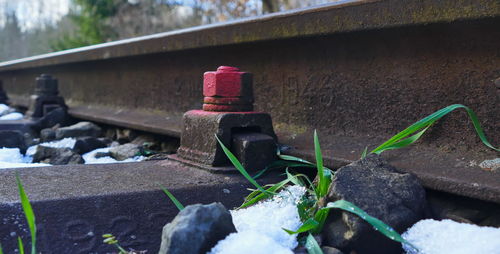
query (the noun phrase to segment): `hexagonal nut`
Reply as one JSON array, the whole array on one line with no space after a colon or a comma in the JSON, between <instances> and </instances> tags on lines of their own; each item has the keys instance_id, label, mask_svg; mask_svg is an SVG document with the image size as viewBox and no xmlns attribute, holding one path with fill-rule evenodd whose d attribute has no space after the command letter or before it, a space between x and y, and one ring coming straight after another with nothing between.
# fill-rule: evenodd
<instances>
[{"instance_id":1,"label":"hexagonal nut","mask_svg":"<svg viewBox=\"0 0 500 254\"><path fill-rule=\"evenodd\" d=\"M58 93L58 80L47 74L42 74L42 75L36 78L36 83L35 92L38 94L52 94L57 95Z\"/></svg>"},{"instance_id":2,"label":"hexagonal nut","mask_svg":"<svg viewBox=\"0 0 500 254\"><path fill-rule=\"evenodd\" d=\"M253 97L252 90L252 77L251 73L241 72L236 68L232 67L220 66L217 71L213 72L205 72L204 77L203 96L207 97Z\"/></svg>"}]
</instances>

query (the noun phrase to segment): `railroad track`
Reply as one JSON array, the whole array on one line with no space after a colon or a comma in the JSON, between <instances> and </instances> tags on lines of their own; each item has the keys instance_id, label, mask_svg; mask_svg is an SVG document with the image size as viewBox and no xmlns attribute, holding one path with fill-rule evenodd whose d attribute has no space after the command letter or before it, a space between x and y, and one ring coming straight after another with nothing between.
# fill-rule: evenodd
<instances>
[{"instance_id":1,"label":"railroad track","mask_svg":"<svg viewBox=\"0 0 500 254\"><path fill-rule=\"evenodd\" d=\"M158 34L0 63L0 77L9 96L16 105L27 107L35 77L43 73L49 73L58 78L61 93L69 107L69 113L77 118L179 138L181 133L182 115L188 110L202 108L202 78L205 71L213 70L220 65L231 65L254 74L255 110L270 113L279 142L292 148L286 153L313 160L312 131L318 130L328 166L335 168L357 159L366 146L373 147L417 120L443 107L456 103L466 104L476 112L489 139L495 145L500 144L500 88L495 82L500 76L500 2L493 0L434 1L428 0L397 1L393 0L371 1L352 0L261 17ZM464 112L450 115L437 124L423 141L411 148L384 154L390 163L403 170L417 175L425 186L430 189L500 204L500 172L486 171L474 165L484 160L498 157L498 153L482 146Z\"/></svg>"},{"instance_id":2,"label":"railroad track","mask_svg":"<svg viewBox=\"0 0 500 254\"><path fill-rule=\"evenodd\" d=\"M180 136L182 114L191 109L201 108L202 73L222 65L233 65L253 73L256 110L270 113L281 142L295 148L292 153L310 157L312 131L317 128L333 167L357 158L366 145L371 147L427 114L453 103L463 103L476 111L487 134L494 144L500 143L499 126L500 119L499 90L493 82L500 76L499 39L500 8L497 1L399 1L347 1L320 7L269 15L263 17L142 37L0 63L0 77L9 95L17 104L26 105L36 76L42 73L50 73L59 79L61 94L65 97L72 115L79 118L176 137ZM391 153L396 165L420 176L427 187L500 203L500 187L499 178L470 165L499 155L482 147L463 113L456 113L445 119L419 147L400 153Z\"/></svg>"}]
</instances>

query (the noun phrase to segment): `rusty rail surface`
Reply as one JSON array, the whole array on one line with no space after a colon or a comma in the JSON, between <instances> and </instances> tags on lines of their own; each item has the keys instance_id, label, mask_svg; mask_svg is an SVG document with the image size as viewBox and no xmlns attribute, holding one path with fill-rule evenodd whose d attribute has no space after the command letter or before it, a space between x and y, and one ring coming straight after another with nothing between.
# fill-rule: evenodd
<instances>
[{"instance_id":1,"label":"rusty rail surface","mask_svg":"<svg viewBox=\"0 0 500 254\"><path fill-rule=\"evenodd\" d=\"M261 17L158 34L0 63L0 77L8 94L16 104L24 105L32 92L35 77L42 73L50 73L59 79L61 93L65 98L73 117L179 137L182 113L202 106L202 73L222 65L231 65L254 74L255 109L271 114L280 142L294 148L288 152L312 159L312 130L317 129L330 166L339 166L358 158L365 146L373 147L420 118L453 103L465 104L475 110L491 142L497 146L500 142L500 110L498 106L500 90L493 81L500 77L500 2L493 0L410 0L406 1L392 0L371 1L351 0L311 8L268 15ZM439 122L424 140L412 148L384 154L391 163L420 177L425 187L500 203L500 173L484 171L475 165L483 160L498 157L498 153L485 148L476 136L466 114L456 112Z\"/></svg>"}]
</instances>

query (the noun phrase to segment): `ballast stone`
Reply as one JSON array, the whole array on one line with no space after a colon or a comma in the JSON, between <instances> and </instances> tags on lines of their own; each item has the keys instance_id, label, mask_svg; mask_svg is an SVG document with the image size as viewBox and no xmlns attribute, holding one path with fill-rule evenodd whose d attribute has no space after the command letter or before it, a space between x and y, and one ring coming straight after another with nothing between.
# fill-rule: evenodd
<instances>
[{"instance_id":1,"label":"ballast stone","mask_svg":"<svg viewBox=\"0 0 500 254\"><path fill-rule=\"evenodd\" d=\"M78 154L69 148L60 148L48 147L41 145L36 146L36 151L33 157L33 162L39 162L48 163L54 165L79 164L83 164L84 162L83 158Z\"/></svg>"},{"instance_id":2,"label":"ballast stone","mask_svg":"<svg viewBox=\"0 0 500 254\"><path fill-rule=\"evenodd\" d=\"M70 126L58 128L56 131L56 139L60 139L68 137L83 137L87 136L94 137L98 137L100 136L102 131L101 128L93 123L89 122L80 122L78 123Z\"/></svg>"},{"instance_id":3,"label":"ballast stone","mask_svg":"<svg viewBox=\"0 0 500 254\"><path fill-rule=\"evenodd\" d=\"M364 158L341 168L336 172L331 188L327 197L328 202L344 199L356 205L367 212L368 214L381 220L399 232L403 232L426 215L426 204L425 191L415 176L405 173L400 173L392 166L388 164L378 155L372 154ZM368 253L402 253L401 244L391 240L374 230L372 226L354 214L338 210L331 210L323 232L326 245L336 247L346 253L353 251L359 254Z\"/></svg>"},{"instance_id":4,"label":"ballast stone","mask_svg":"<svg viewBox=\"0 0 500 254\"><path fill-rule=\"evenodd\" d=\"M228 235L236 231L230 212L220 203L213 203L206 205L196 204L185 207L171 222L165 225L163 229L161 246L159 254L204 254L211 250L217 243Z\"/></svg>"},{"instance_id":5,"label":"ballast stone","mask_svg":"<svg viewBox=\"0 0 500 254\"><path fill-rule=\"evenodd\" d=\"M79 154L84 154L93 150L100 148L106 147L107 145L106 143L97 138L93 137L80 137L79 139L78 137L73 148L74 151Z\"/></svg>"},{"instance_id":6,"label":"ballast stone","mask_svg":"<svg viewBox=\"0 0 500 254\"><path fill-rule=\"evenodd\" d=\"M114 147L112 147L109 151L111 157L119 161L120 161L137 156L140 156L142 151L141 147L137 145L130 143L126 143L128 144L121 145Z\"/></svg>"},{"instance_id":7,"label":"ballast stone","mask_svg":"<svg viewBox=\"0 0 500 254\"><path fill-rule=\"evenodd\" d=\"M56 139L55 132L55 130L51 128L45 128L40 131L40 138L42 142L48 142L52 141Z\"/></svg>"}]
</instances>

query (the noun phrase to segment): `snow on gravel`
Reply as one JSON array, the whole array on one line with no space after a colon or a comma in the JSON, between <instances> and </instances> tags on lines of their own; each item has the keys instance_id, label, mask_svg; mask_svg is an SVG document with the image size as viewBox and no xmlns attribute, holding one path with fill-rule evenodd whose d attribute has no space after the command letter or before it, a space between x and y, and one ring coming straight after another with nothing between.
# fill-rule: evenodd
<instances>
[{"instance_id":1,"label":"snow on gravel","mask_svg":"<svg viewBox=\"0 0 500 254\"><path fill-rule=\"evenodd\" d=\"M99 152L104 153L108 153L110 149L110 147L106 147L108 148L100 148L87 153L82 155L83 158L85 162L85 164L92 164L113 163L117 163L132 162L141 161L145 159L145 157L143 156L136 156L132 158L126 159L122 161L115 160L115 159L109 156L99 157L101 158L95 158L95 155Z\"/></svg>"},{"instance_id":2,"label":"snow on gravel","mask_svg":"<svg viewBox=\"0 0 500 254\"><path fill-rule=\"evenodd\" d=\"M0 115L4 115L5 114L9 111L10 107L5 104L0 104Z\"/></svg>"},{"instance_id":3,"label":"snow on gravel","mask_svg":"<svg viewBox=\"0 0 500 254\"><path fill-rule=\"evenodd\" d=\"M16 112L12 112L14 113L5 114L7 115L0 116L0 120L18 120L23 119L24 115L20 113Z\"/></svg>"},{"instance_id":4,"label":"snow on gravel","mask_svg":"<svg viewBox=\"0 0 500 254\"><path fill-rule=\"evenodd\" d=\"M50 164L38 163L32 163L33 158L32 158L36 151L38 145L34 145L29 147L26 152L25 156L21 154L18 148L0 148L0 168L30 167L45 166L50 166ZM86 165L87 164L93 164L116 163L133 162L145 160L145 156L138 156L121 161L118 161L111 157L107 156L99 158L95 158L95 154L99 152L108 153L110 148L103 148L97 149L82 155ZM76 142L76 138L63 138L65 139L49 142L38 144L44 146L58 148L73 148ZM1 105L0 108L1 111Z\"/></svg>"},{"instance_id":5,"label":"snow on gravel","mask_svg":"<svg viewBox=\"0 0 500 254\"><path fill-rule=\"evenodd\" d=\"M5 104L0 104L0 120L18 120L23 119L24 115L20 113L16 112L14 112L15 110L16 109L12 108ZM10 112L12 113L9 113Z\"/></svg>"},{"instance_id":6,"label":"snow on gravel","mask_svg":"<svg viewBox=\"0 0 500 254\"><path fill-rule=\"evenodd\" d=\"M46 147L63 148L68 148L72 149L74 146L76 142L76 139L74 138L65 138L60 140L49 142L40 143L39 145L46 146ZM26 155L31 156L33 156L35 153L38 145L34 145L29 147L26 152Z\"/></svg>"},{"instance_id":7,"label":"snow on gravel","mask_svg":"<svg viewBox=\"0 0 500 254\"><path fill-rule=\"evenodd\" d=\"M470 224L460 223L450 220L444 220L440 221L428 219L417 222L401 236L420 249L420 253L431 254L443 254L447 253L460 254L500 254L500 228L488 227L483 227ZM408 254L418 254L407 246L403 246Z\"/></svg>"},{"instance_id":8,"label":"snow on gravel","mask_svg":"<svg viewBox=\"0 0 500 254\"><path fill-rule=\"evenodd\" d=\"M300 199L305 193L305 188L298 186L290 186L276 195L272 199L264 201L250 207L243 209L231 211L233 222L238 233L232 233L223 240L219 241L217 245L210 251L210 254L229 254L233 253L244 254L272 253L285 254L291 254L293 249L298 245L296 234L290 235L282 229L296 230L300 227L301 223L296 206Z\"/></svg>"},{"instance_id":9,"label":"snow on gravel","mask_svg":"<svg viewBox=\"0 0 500 254\"><path fill-rule=\"evenodd\" d=\"M65 138L63 139L50 142L46 142L37 145L31 146L26 150L26 155L21 154L18 148L0 148L0 168L30 167L45 166L50 166L50 164L38 163L32 163L32 158L36 151L38 145L42 145L47 147L60 148L68 148L73 149L76 142L76 138ZM142 161L146 158L143 156L138 156L121 161L118 161L109 156L99 158L95 158L95 154L98 152L109 152L109 148L99 148L83 155L82 156L86 164L109 163L116 163ZM20 120L25 116L19 112L7 113L12 110L14 110L7 105L0 103L0 120Z\"/></svg>"},{"instance_id":10,"label":"snow on gravel","mask_svg":"<svg viewBox=\"0 0 500 254\"><path fill-rule=\"evenodd\" d=\"M20 151L19 148L0 148L0 168L8 168L29 167L50 166L49 164L37 163L31 163L32 159L30 156L23 156Z\"/></svg>"}]
</instances>

